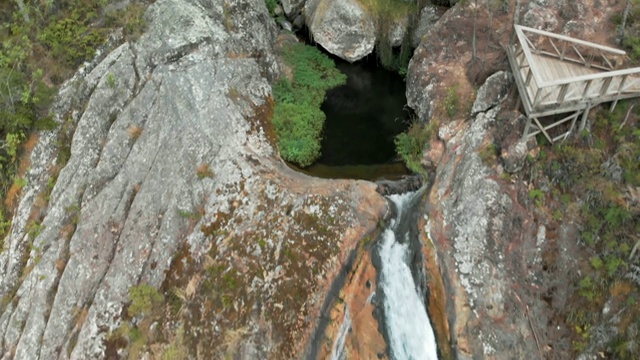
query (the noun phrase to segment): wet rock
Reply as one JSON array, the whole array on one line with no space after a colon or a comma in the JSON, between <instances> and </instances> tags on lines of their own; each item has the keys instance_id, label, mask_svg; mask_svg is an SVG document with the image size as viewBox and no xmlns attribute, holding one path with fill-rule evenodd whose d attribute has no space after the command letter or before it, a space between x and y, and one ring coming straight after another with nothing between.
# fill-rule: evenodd
<instances>
[{"instance_id":1,"label":"wet rock","mask_svg":"<svg viewBox=\"0 0 640 360\"><path fill-rule=\"evenodd\" d=\"M306 22L314 40L329 52L343 59L351 62L359 60L371 53L374 49L376 34L373 15L366 11L358 1L354 0L311 0L305 3L305 10Z\"/></svg>"},{"instance_id":2,"label":"wet rock","mask_svg":"<svg viewBox=\"0 0 640 360\"><path fill-rule=\"evenodd\" d=\"M404 18L405 19L398 19L392 23L389 32L388 37L391 43L391 47L396 47L401 46L403 40L406 34L407 30L407 23L408 19Z\"/></svg>"},{"instance_id":3,"label":"wet rock","mask_svg":"<svg viewBox=\"0 0 640 360\"><path fill-rule=\"evenodd\" d=\"M377 187L376 191L382 195L386 195L399 194L417 190L422 186L423 180L422 175L415 175L411 176L405 176L398 180L380 180L376 181Z\"/></svg>"},{"instance_id":4,"label":"wet rock","mask_svg":"<svg viewBox=\"0 0 640 360\"><path fill-rule=\"evenodd\" d=\"M370 251L365 247L360 247L355 257L356 260L348 274L348 280L339 294L335 294L333 304L327 316L331 320L323 333L316 336L323 339L331 339L331 341L325 341L312 353L306 353L310 358L323 359L333 358L341 353L348 354L348 359L370 359L375 357L379 354L378 358L385 359L387 345L382 335L379 331L381 325L374 315L376 304L376 269L372 262ZM349 324L347 329L341 329L345 325L345 319ZM339 338L343 330L342 339ZM340 346L342 351L337 351Z\"/></svg>"},{"instance_id":5,"label":"wet rock","mask_svg":"<svg viewBox=\"0 0 640 360\"><path fill-rule=\"evenodd\" d=\"M300 13L300 12L304 6L306 0L281 0L282 7L286 16L290 18L295 16Z\"/></svg>"},{"instance_id":6,"label":"wet rock","mask_svg":"<svg viewBox=\"0 0 640 360\"><path fill-rule=\"evenodd\" d=\"M500 71L490 76L478 90L475 101L472 108L471 116L473 116L480 112L484 112L500 103L507 95L513 84L510 74L504 71Z\"/></svg>"}]
</instances>

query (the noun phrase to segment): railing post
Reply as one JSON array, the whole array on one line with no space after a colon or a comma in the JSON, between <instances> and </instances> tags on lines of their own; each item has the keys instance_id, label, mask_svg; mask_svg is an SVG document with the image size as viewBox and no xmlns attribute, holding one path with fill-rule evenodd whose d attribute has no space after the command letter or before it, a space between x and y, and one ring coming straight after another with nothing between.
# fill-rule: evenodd
<instances>
[{"instance_id":1,"label":"railing post","mask_svg":"<svg viewBox=\"0 0 640 360\"><path fill-rule=\"evenodd\" d=\"M561 86L560 91L558 96L557 101L558 104L562 103L566 95L568 87L569 84L565 84Z\"/></svg>"},{"instance_id":2,"label":"railing post","mask_svg":"<svg viewBox=\"0 0 640 360\"><path fill-rule=\"evenodd\" d=\"M606 92L607 92L612 80L612 77L609 77L605 79L600 91L600 95L602 96L606 94Z\"/></svg>"},{"instance_id":3,"label":"railing post","mask_svg":"<svg viewBox=\"0 0 640 360\"><path fill-rule=\"evenodd\" d=\"M613 112L619 100L618 96L621 94L623 88L628 77L628 75L624 75L621 80L620 84L618 85L618 89L617 93L616 98L613 102L610 109L610 112Z\"/></svg>"},{"instance_id":4,"label":"railing post","mask_svg":"<svg viewBox=\"0 0 640 360\"><path fill-rule=\"evenodd\" d=\"M528 70L527 77L525 82L525 86L528 86L532 78L532 71L530 67L529 68L529 72Z\"/></svg>"},{"instance_id":5,"label":"railing post","mask_svg":"<svg viewBox=\"0 0 640 360\"><path fill-rule=\"evenodd\" d=\"M585 86L584 91L583 89L582 100L584 100L586 98L588 91L592 83L592 80L587 80Z\"/></svg>"},{"instance_id":6,"label":"railing post","mask_svg":"<svg viewBox=\"0 0 640 360\"><path fill-rule=\"evenodd\" d=\"M536 92L532 106L535 110L536 106L537 108L539 97L541 94L541 88L538 88Z\"/></svg>"},{"instance_id":7,"label":"railing post","mask_svg":"<svg viewBox=\"0 0 640 360\"><path fill-rule=\"evenodd\" d=\"M563 41L562 50L560 56L560 60L563 61L565 56L566 48L567 41Z\"/></svg>"}]
</instances>

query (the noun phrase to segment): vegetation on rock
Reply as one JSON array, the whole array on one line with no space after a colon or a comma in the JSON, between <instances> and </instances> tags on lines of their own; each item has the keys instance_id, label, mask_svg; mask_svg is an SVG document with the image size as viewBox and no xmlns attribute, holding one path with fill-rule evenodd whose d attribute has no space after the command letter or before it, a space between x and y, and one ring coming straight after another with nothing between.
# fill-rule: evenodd
<instances>
[{"instance_id":1,"label":"vegetation on rock","mask_svg":"<svg viewBox=\"0 0 640 360\"><path fill-rule=\"evenodd\" d=\"M425 175L426 171L421 163L424 151L433 133L437 128L439 124L437 121L431 121L427 124L424 124L417 121L414 121L406 132L399 134L395 139L396 151L410 170L416 173Z\"/></svg>"},{"instance_id":2,"label":"vegetation on rock","mask_svg":"<svg viewBox=\"0 0 640 360\"><path fill-rule=\"evenodd\" d=\"M22 142L28 138L27 134L35 130L51 130L57 126L48 112L58 85L68 78L82 62L92 58L98 46L104 43L109 32L114 28L122 27L126 37L137 37L146 26L142 16L147 5L137 1L130 3L125 9L117 10L106 1L71 0L56 3L52 1L36 2L3 2L0 6L0 105L0 196L5 199L16 175ZM11 209L2 208L0 212L0 239L8 229Z\"/></svg>"},{"instance_id":3,"label":"vegetation on rock","mask_svg":"<svg viewBox=\"0 0 640 360\"><path fill-rule=\"evenodd\" d=\"M571 219L578 223L580 248L586 255L578 258L578 277L574 283L574 294L569 300L572 309L557 309L573 332L572 349L578 353L601 342L604 327L610 328L607 335L610 340L603 349L598 349L617 359L632 359L640 350L638 331L640 327L640 283L634 283L634 271L640 264L638 253L640 249L640 174L640 131L638 127L638 114L633 112L629 101L622 101L612 114L604 109L598 110L590 132L584 131L573 141L557 145L540 153L539 162L531 169L534 179L543 174L551 181L551 193L561 201L557 203L545 199L544 193L537 189L530 190L529 196L542 211L549 211L556 221ZM624 314L622 319L617 319L618 314Z\"/></svg>"},{"instance_id":4,"label":"vegetation on rock","mask_svg":"<svg viewBox=\"0 0 640 360\"><path fill-rule=\"evenodd\" d=\"M291 67L293 74L291 79L283 77L273 88L273 92L276 104L274 110L273 123L278 139L278 146L282 157L286 160L304 167L312 164L320 155L320 145L325 116L320 108L327 90L346 83L346 76L336 69L334 62L330 58L315 47L302 44L292 44L286 46L282 51L282 55L287 65Z\"/></svg>"},{"instance_id":5,"label":"vegetation on rock","mask_svg":"<svg viewBox=\"0 0 640 360\"><path fill-rule=\"evenodd\" d=\"M382 66L390 70L399 72L402 76L406 74L408 65L412 55L413 51L411 44L411 35L418 20L420 9L424 6L425 0L410 1L394 0L360 0L363 5L373 14L377 24L378 33L376 47L376 53L378 60ZM404 22L406 30L400 46L395 49L389 36L395 27Z\"/></svg>"}]
</instances>

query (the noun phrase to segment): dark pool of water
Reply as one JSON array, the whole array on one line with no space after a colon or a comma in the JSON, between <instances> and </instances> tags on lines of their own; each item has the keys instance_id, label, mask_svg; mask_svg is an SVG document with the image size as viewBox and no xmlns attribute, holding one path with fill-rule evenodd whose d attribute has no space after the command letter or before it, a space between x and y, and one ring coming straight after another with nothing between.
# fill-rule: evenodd
<instances>
[{"instance_id":1,"label":"dark pool of water","mask_svg":"<svg viewBox=\"0 0 640 360\"><path fill-rule=\"evenodd\" d=\"M333 166L386 164L396 160L394 137L408 128L409 112L404 109L406 103L405 84L400 76L377 66L374 62L361 62L354 64L335 59L337 67L349 77L346 85L328 91L322 109L326 116L325 129L322 144L322 155L318 163L324 165Z\"/></svg>"}]
</instances>

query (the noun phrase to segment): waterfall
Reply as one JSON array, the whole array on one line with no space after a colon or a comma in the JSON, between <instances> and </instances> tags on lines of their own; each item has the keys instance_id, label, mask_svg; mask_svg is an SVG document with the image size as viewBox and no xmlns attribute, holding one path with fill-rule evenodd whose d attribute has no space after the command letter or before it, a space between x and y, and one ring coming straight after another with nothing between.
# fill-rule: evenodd
<instances>
[{"instance_id":1,"label":"waterfall","mask_svg":"<svg viewBox=\"0 0 640 360\"><path fill-rule=\"evenodd\" d=\"M397 215L382 235L382 241L379 252L382 266L380 279L380 286L385 293L383 306L385 322L387 329L391 358L400 360L419 359L437 359L437 350L434 333L422 299L418 293L407 259L409 230L401 226L402 218L416 193L408 193L400 195L393 195L388 197L397 206ZM404 244L396 241L396 236L403 236Z\"/></svg>"},{"instance_id":2,"label":"waterfall","mask_svg":"<svg viewBox=\"0 0 640 360\"><path fill-rule=\"evenodd\" d=\"M344 317L343 321L339 329L338 334L336 338L332 347L331 360L342 360L346 359L346 354L344 353L344 349L346 338L351 326L351 320L348 306L345 303Z\"/></svg>"}]
</instances>

